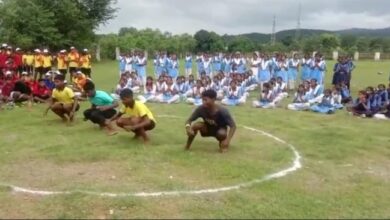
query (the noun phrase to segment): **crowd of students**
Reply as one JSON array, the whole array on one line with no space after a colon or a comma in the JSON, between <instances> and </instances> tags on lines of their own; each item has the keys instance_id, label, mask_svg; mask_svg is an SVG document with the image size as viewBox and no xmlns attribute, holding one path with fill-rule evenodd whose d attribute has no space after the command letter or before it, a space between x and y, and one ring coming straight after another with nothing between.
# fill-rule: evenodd
<instances>
[{"instance_id":1,"label":"crowd of students","mask_svg":"<svg viewBox=\"0 0 390 220\"><path fill-rule=\"evenodd\" d=\"M201 93L206 90L211 89L217 93L217 98L224 105L233 106L245 104L251 92L259 88L259 95L255 91L256 100L252 102L252 106L258 108L274 108L279 106L282 100L294 94L293 102L287 105L287 109L294 110L310 110L314 112L330 114L343 107L357 115L356 106L362 107L357 100L353 100L350 94L350 83L355 66L351 57L340 56L333 69L332 88L325 88L326 63L323 56L319 53L312 55L306 54L301 59L297 53L288 58L285 54L276 54L272 56L255 52L252 57L248 58L238 52L233 54L225 54L219 53L213 54L201 53L196 56L194 62L192 54L186 54L184 60L185 74L179 76L179 61L176 54L169 54L162 52L156 53L153 61L154 69L154 77L146 77L145 67L146 61L144 54L136 52L121 56L120 79L113 97L118 96L121 90L128 88L139 94L138 99L144 102L156 102L169 104L183 102L195 105L202 105ZM370 110L361 116L371 117L378 113L386 113L388 104L388 90L382 84L370 92L371 87L367 87L367 93L375 93L375 98L371 96ZM376 107L376 103L380 103L381 107ZM138 72L138 68L143 70Z\"/></svg>"},{"instance_id":2,"label":"crowd of students","mask_svg":"<svg viewBox=\"0 0 390 220\"><path fill-rule=\"evenodd\" d=\"M176 54L169 54L162 52L156 53L153 61L154 69L154 77L148 76L146 71L147 59L142 51L122 55L119 60L120 78L115 91L111 96L118 100L123 89L131 89L142 103L151 102L165 103L169 104L183 102L198 106L202 105L202 92L210 89L216 92L218 100L224 105L231 106L244 105L251 94L255 100L250 104L257 108L271 108L280 107L282 100L293 95L293 101L285 107L291 110L310 110L316 112L329 114L345 107L353 114L368 117L384 118L388 116L389 92L384 85L380 85L376 88L369 87L364 91L359 92L359 97L366 95L364 104L362 104L363 98L353 100L350 94L349 86L355 66L350 57L340 57L333 70L332 88L324 88L324 80L326 71L326 62L319 52L311 56L307 54L301 58L298 54L294 54L290 57L277 53L272 56L256 52L249 59L239 52L232 54L215 53L217 54L198 53L193 63L191 54L186 54L184 59L185 75L179 75L179 61ZM83 87L90 76L91 58L87 51L80 56L74 46L68 55L63 49L57 56L52 56L51 61L55 60L45 74L40 74L42 70L35 66L29 67L28 57L30 53L21 54L22 60L21 64L10 59L17 60L21 50L17 48L14 52L11 47L3 45L1 53L7 55L6 62L2 66L2 74L0 79L1 95L1 101L7 103L11 106L15 103L26 101L45 102L49 99L55 86L53 80L55 76L61 74L65 77L68 72L73 73L69 83L65 81L66 85L71 87L81 101L85 95ZM33 55L33 65L40 55L45 58L47 50L43 49L44 53ZM52 68L56 62L58 68ZM39 79L35 80L38 73ZM81 58L88 56L85 60Z\"/></svg>"}]
</instances>

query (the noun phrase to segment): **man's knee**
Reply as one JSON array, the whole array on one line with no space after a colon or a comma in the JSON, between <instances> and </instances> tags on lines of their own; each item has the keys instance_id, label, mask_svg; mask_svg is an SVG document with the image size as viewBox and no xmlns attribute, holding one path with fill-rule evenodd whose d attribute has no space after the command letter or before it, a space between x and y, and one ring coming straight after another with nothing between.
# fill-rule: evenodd
<instances>
[{"instance_id":1,"label":"man's knee","mask_svg":"<svg viewBox=\"0 0 390 220\"><path fill-rule=\"evenodd\" d=\"M220 129L217 131L216 138L220 141L225 140L227 136L227 132L226 129Z\"/></svg>"}]
</instances>

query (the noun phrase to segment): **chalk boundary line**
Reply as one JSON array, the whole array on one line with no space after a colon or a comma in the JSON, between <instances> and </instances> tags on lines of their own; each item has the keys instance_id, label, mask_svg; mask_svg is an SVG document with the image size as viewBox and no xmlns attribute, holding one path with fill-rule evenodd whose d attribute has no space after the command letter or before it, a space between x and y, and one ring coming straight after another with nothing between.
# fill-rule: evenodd
<instances>
[{"instance_id":1,"label":"chalk boundary line","mask_svg":"<svg viewBox=\"0 0 390 220\"><path fill-rule=\"evenodd\" d=\"M101 192L87 191L83 190L63 191L55 191L37 190L26 188L21 187L10 184L0 183L0 186L11 188L12 191L16 193L23 193L27 194L44 196L57 195L63 195L80 193L83 194L104 197L156 197L167 196L190 195L194 195L207 194L237 190L243 188L247 188L260 183L274 179L280 178L285 176L296 171L302 167L301 160L302 158L300 154L294 146L279 138L267 132L254 128L248 126L242 125L243 128L260 134L268 137L282 144L287 145L294 154L294 158L293 162L291 166L282 170L265 176L261 178L238 184L224 187L195 190L170 191L150 192L122 193ZM170 115L158 115L158 117L173 118L181 118L181 117Z\"/></svg>"}]
</instances>

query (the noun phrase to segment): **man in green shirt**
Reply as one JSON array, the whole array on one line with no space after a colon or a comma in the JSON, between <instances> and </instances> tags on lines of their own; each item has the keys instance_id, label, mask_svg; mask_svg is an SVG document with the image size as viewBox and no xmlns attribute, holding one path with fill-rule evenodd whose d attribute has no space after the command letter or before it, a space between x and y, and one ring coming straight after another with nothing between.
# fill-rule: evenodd
<instances>
[{"instance_id":1,"label":"man in green shirt","mask_svg":"<svg viewBox=\"0 0 390 220\"><path fill-rule=\"evenodd\" d=\"M89 81L84 85L84 90L92 105L91 108L84 111L84 119L85 121L89 120L98 125L102 128L107 130L107 134L111 136L117 134L117 131L112 127L111 122L111 118L116 115L116 110L114 109L118 107L118 104L110 95L103 91L95 90L95 86L93 82Z\"/></svg>"}]
</instances>

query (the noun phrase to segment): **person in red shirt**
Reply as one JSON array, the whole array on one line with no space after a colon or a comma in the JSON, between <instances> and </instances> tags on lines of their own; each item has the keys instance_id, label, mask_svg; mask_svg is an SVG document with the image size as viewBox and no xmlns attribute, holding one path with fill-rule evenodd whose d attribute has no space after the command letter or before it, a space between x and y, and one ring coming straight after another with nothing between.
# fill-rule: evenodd
<instances>
[{"instance_id":1,"label":"person in red shirt","mask_svg":"<svg viewBox=\"0 0 390 220\"><path fill-rule=\"evenodd\" d=\"M18 73L21 74L23 70L23 53L21 49L20 48L16 48L15 51L14 56L13 54L14 66L15 66Z\"/></svg>"},{"instance_id":2,"label":"person in red shirt","mask_svg":"<svg viewBox=\"0 0 390 220\"><path fill-rule=\"evenodd\" d=\"M35 102L38 102L43 103L47 102L50 97L51 97L51 93L50 89L46 86L44 79L40 79L39 78L38 83L36 83L32 91L33 91L33 98Z\"/></svg>"},{"instance_id":3,"label":"person in red shirt","mask_svg":"<svg viewBox=\"0 0 390 220\"><path fill-rule=\"evenodd\" d=\"M7 45L5 44L4 43L1 47L0 52L0 75L2 75L6 72L3 72L4 67L5 69L5 65L7 58L6 49Z\"/></svg>"},{"instance_id":4,"label":"person in red shirt","mask_svg":"<svg viewBox=\"0 0 390 220\"><path fill-rule=\"evenodd\" d=\"M9 72L6 72L5 80L4 81L4 85L2 86L1 93L2 97L2 101L7 102L8 102L9 97L11 93L13 90L15 82L12 77L12 72L8 71Z\"/></svg>"}]
</instances>

